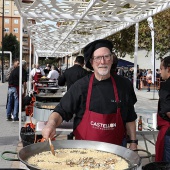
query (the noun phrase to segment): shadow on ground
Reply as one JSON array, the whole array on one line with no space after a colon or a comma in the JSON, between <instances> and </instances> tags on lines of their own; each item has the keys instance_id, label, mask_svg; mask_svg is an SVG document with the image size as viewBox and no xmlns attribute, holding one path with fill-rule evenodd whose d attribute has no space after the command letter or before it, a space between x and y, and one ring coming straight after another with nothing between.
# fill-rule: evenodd
<instances>
[{"instance_id":1,"label":"shadow on ground","mask_svg":"<svg viewBox=\"0 0 170 170\"><path fill-rule=\"evenodd\" d=\"M13 145L17 146L19 140L18 136L8 136L6 137L0 137L0 145Z\"/></svg>"}]
</instances>

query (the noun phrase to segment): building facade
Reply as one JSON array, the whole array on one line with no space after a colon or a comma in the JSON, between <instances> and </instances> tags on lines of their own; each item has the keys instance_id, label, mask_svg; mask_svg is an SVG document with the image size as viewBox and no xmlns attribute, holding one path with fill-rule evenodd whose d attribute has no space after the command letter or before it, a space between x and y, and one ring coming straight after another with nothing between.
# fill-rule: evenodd
<instances>
[{"instance_id":1,"label":"building facade","mask_svg":"<svg viewBox=\"0 0 170 170\"><path fill-rule=\"evenodd\" d=\"M5 0L4 3L4 34L9 34L11 33L16 36L18 41L20 41L20 16L16 6L13 0ZM2 30L2 17L3 0L0 0L0 8L1 6L0 15L0 30ZM2 42L2 31L0 31L0 39Z\"/></svg>"},{"instance_id":2,"label":"building facade","mask_svg":"<svg viewBox=\"0 0 170 170\"><path fill-rule=\"evenodd\" d=\"M9 34L11 33L16 36L18 41L20 42L20 25L21 21L20 19L20 15L15 4L14 0L5 0L4 3L4 36L5 34ZM23 50L23 59L27 61L28 63L29 59L29 42L30 40L26 29L23 28L23 36L22 40L23 46L22 52ZM0 0L0 42L2 42L2 16L3 8L3 0Z\"/></svg>"}]
</instances>

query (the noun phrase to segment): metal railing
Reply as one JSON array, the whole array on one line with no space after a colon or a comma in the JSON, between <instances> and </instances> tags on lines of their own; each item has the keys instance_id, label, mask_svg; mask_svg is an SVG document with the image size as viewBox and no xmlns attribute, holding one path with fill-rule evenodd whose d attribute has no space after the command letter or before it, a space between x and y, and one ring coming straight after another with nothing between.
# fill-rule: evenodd
<instances>
[{"instance_id":1,"label":"metal railing","mask_svg":"<svg viewBox=\"0 0 170 170\"><path fill-rule=\"evenodd\" d=\"M140 89L144 89L147 88L148 83L147 80L146 76L142 76L141 78L140 76ZM161 84L160 78L156 78L155 82L153 84L152 82L150 88L155 88L157 90L161 89L160 88L160 82Z\"/></svg>"}]
</instances>

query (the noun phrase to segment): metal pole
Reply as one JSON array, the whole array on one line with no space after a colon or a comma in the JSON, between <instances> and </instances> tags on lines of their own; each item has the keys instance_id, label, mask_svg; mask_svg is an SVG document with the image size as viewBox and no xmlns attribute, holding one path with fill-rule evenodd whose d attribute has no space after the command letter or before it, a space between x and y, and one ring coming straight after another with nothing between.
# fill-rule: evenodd
<instances>
[{"instance_id":1,"label":"metal pole","mask_svg":"<svg viewBox=\"0 0 170 170\"><path fill-rule=\"evenodd\" d=\"M134 88L136 91L136 86L137 72L137 60L138 46L138 37L139 23L136 23L135 28L135 46L134 61L134 68L133 83Z\"/></svg>"},{"instance_id":2,"label":"metal pole","mask_svg":"<svg viewBox=\"0 0 170 170\"><path fill-rule=\"evenodd\" d=\"M2 67L2 71L1 80L3 84L4 82L4 0L3 1L3 5L2 18L2 54L1 61Z\"/></svg>"},{"instance_id":3,"label":"metal pole","mask_svg":"<svg viewBox=\"0 0 170 170\"><path fill-rule=\"evenodd\" d=\"M6 54L10 54L10 63L9 65L11 68L12 64L12 52L10 51L2 51ZM0 51L1 54L3 52L1 51Z\"/></svg>"},{"instance_id":4,"label":"metal pole","mask_svg":"<svg viewBox=\"0 0 170 170\"><path fill-rule=\"evenodd\" d=\"M31 89L31 83L30 76L31 68L31 64L32 58L31 60L32 52L31 39L30 37L30 43L29 41L30 45L29 43L30 47L29 60L29 79L28 77L29 81L28 80L29 84L29 87L28 88L30 93Z\"/></svg>"},{"instance_id":5,"label":"metal pole","mask_svg":"<svg viewBox=\"0 0 170 170\"><path fill-rule=\"evenodd\" d=\"M23 41L22 36L23 38L23 31L22 33L23 27L23 19L24 18L20 17L20 66L19 81L19 133L20 135L21 125L21 119L22 105L22 51ZM21 138L19 134L19 141L21 141Z\"/></svg>"},{"instance_id":6,"label":"metal pole","mask_svg":"<svg viewBox=\"0 0 170 170\"><path fill-rule=\"evenodd\" d=\"M154 40L154 26L152 17L150 17L147 19L149 27L151 31L152 45L152 53L151 62L153 67L152 82L154 84L153 99L154 101L155 97L155 49L154 51L155 46L154 43L155 45Z\"/></svg>"},{"instance_id":7,"label":"metal pole","mask_svg":"<svg viewBox=\"0 0 170 170\"><path fill-rule=\"evenodd\" d=\"M154 46L155 48L154 41L154 30L152 30L152 52L154 60L153 69L153 78L154 82L153 80L154 85L153 98L154 100L155 98L155 89L156 91L155 84L156 86L155 81L155 53Z\"/></svg>"},{"instance_id":8,"label":"metal pole","mask_svg":"<svg viewBox=\"0 0 170 170\"><path fill-rule=\"evenodd\" d=\"M68 69L68 64L69 56L67 54L66 58L67 60L67 64L66 68Z\"/></svg>"}]
</instances>

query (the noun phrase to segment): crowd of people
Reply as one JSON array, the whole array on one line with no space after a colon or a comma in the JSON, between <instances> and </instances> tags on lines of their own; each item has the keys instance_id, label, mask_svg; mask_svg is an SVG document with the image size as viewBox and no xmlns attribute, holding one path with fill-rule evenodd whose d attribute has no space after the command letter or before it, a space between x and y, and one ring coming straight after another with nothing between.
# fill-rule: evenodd
<instances>
[{"instance_id":1,"label":"crowd of people","mask_svg":"<svg viewBox=\"0 0 170 170\"><path fill-rule=\"evenodd\" d=\"M150 92L151 85L153 84L154 80L152 80L153 78L153 71L152 73L151 69L139 69L139 67L137 68L136 83L136 89L140 90L141 89L145 86L147 86L147 92ZM117 69L117 74L128 78L132 83L133 81L134 73L134 69L133 67L129 67L126 69L123 67L121 67ZM160 81L162 81L160 75L160 69L156 69L155 80L156 85L157 89L159 89Z\"/></svg>"},{"instance_id":2,"label":"crowd of people","mask_svg":"<svg viewBox=\"0 0 170 170\"><path fill-rule=\"evenodd\" d=\"M47 64L45 68L43 69L38 65L40 64L33 64L32 69L30 73L30 80L32 83L34 92L35 91L37 91L37 87L40 86L40 81L39 83L40 78L44 76L50 80L56 80L56 85L58 85L58 83L57 83L60 73L57 67L53 65L52 66L48 64Z\"/></svg>"},{"instance_id":3,"label":"crowd of people","mask_svg":"<svg viewBox=\"0 0 170 170\"><path fill-rule=\"evenodd\" d=\"M127 143L129 143L129 148L133 150L137 149L138 141L136 137L136 122L137 116L134 105L137 101L136 95L133 86L133 68L129 68L125 73L124 67L117 69L117 57L112 50L113 48L112 41L101 39L89 43L84 49L84 57L77 55L74 65L68 69L61 75L58 69L48 64L44 70L38 64L34 65L30 73L30 78L33 84L35 90L40 77L45 76L49 79L54 80L58 80L58 85L62 86L67 85L67 91L51 114L45 127L42 131L42 134L45 139L53 138L56 133L56 128L64 121L69 121L74 117L73 126L73 134L76 140L89 140L105 142L127 147ZM161 76L164 81L161 86L159 94L160 96L158 107L158 123L159 133L156 146L156 161L170 161L170 92L170 56L163 58L161 63L160 70L156 70L157 76ZM9 69L8 76L8 85L9 83L7 102L7 120L12 121L11 115L13 115L13 120L18 122L18 118L19 78L19 60L15 60L12 68ZM150 90L150 85L152 82L152 75L151 70L142 70L138 68L137 71L137 84L136 88L140 90L140 81L141 77L146 77L148 88L148 93ZM22 63L22 82L24 87L23 96L25 96L27 79L26 70L26 63L24 60ZM83 68L84 64L90 71Z\"/></svg>"}]
</instances>

